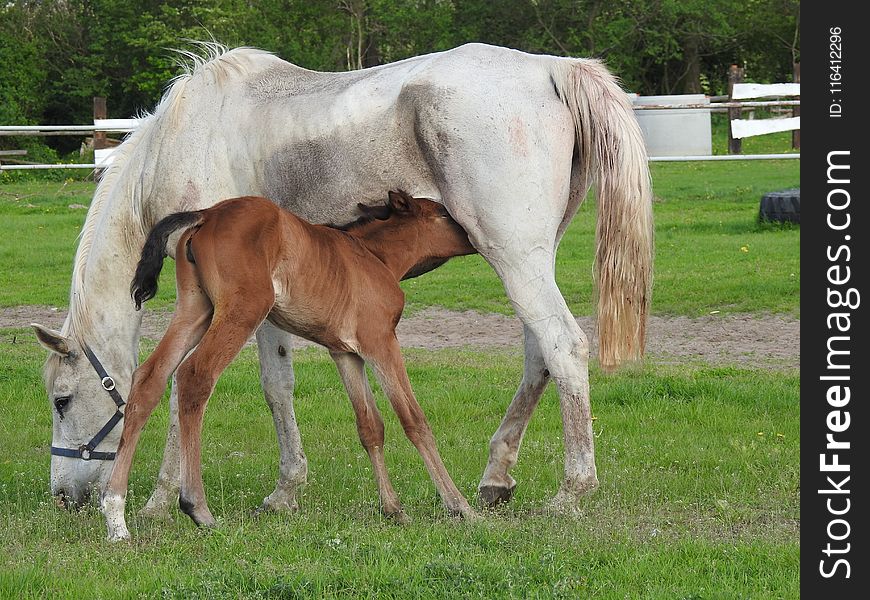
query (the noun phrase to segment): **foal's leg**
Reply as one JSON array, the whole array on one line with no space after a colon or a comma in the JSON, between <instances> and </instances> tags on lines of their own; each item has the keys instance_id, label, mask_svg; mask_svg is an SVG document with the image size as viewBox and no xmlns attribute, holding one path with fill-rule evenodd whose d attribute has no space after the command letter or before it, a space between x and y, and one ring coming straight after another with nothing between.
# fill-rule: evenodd
<instances>
[{"instance_id":1,"label":"foal's leg","mask_svg":"<svg viewBox=\"0 0 870 600\"><path fill-rule=\"evenodd\" d=\"M418 450L431 477L449 513L472 519L477 516L464 497L458 490L447 471L438 452L433 434L422 410L413 393L404 364L397 339L393 333L388 339L363 352L364 358L370 362L381 385L400 421L406 435Z\"/></svg>"},{"instance_id":2,"label":"foal's leg","mask_svg":"<svg viewBox=\"0 0 870 600\"><path fill-rule=\"evenodd\" d=\"M259 511L271 511L298 510L296 492L306 483L307 469L307 460L305 456L293 406L294 378L291 349L292 335L273 325L268 321L264 321L257 331L257 340L260 368L260 378L265 397L273 416L279 448L279 479L273 492L264 499Z\"/></svg>"},{"instance_id":3,"label":"foal's leg","mask_svg":"<svg viewBox=\"0 0 870 600\"><path fill-rule=\"evenodd\" d=\"M119 447L110 477L102 500L102 510L107 519L108 539L112 541L129 538L124 515L126 491L135 448L146 421L158 403L166 387L167 380L187 353L199 342L209 325L211 318L211 304L207 297L197 288L186 293L180 290L177 310L163 338L153 353L134 373L132 387L125 410L124 423Z\"/></svg>"},{"instance_id":4,"label":"foal's leg","mask_svg":"<svg viewBox=\"0 0 870 600\"><path fill-rule=\"evenodd\" d=\"M525 351L524 374L520 385L498 429L491 439L489 460L478 489L480 500L486 506L494 506L500 503L509 501L513 494L516 482L509 474L509 470L516 464L521 443L531 417L549 381L549 376L538 343L529 327L524 326Z\"/></svg>"},{"instance_id":5,"label":"foal's leg","mask_svg":"<svg viewBox=\"0 0 870 600\"><path fill-rule=\"evenodd\" d=\"M379 493L383 514L401 523L409 522L409 519L402 509L397 495L390 481L384 458L384 424L366 377L364 363L361 357L353 353L331 352L355 412L358 433L362 444L370 458Z\"/></svg>"},{"instance_id":6,"label":"foal's leg","mask_svg":"<svg viewBox=\"0 0 870 600\"><path fill-rule=\"evenodd\" d=\"M239 353L248 339L262 323L272 306L274 295L270 285L267 292L264 286L246 288L247 298L240 292L231 296L245 300L217 306L211 325L194 351L178 368L177 377L179 385L179 422L181 442L181 486L179 500L179 507L200 526L213 526L215 521L207 506L202 478L201 459L201 435L203 416L208 400L221 373ZM264 292L255 297L254 292Z\"/></svg>"}]
</instances>

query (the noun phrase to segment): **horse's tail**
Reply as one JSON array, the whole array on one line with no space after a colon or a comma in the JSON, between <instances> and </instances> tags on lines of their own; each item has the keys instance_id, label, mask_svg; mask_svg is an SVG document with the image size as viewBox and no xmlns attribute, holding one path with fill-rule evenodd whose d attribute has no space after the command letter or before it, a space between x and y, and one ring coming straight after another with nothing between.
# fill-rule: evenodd
<instances>
[{"instance_id":1,"label":"horse's tail","mask_svg":"<svg viewBox=\"0 0 870 600\"><path fill-rule=\"evenodd\" d=\"M597 183L597 204L596 253L594 274L598 295L598 332L600 365L608 371L626 360L640 358L644 351L646 327L651 298L653 251L652 193L648 161L642 134L628 97L612 74L599 61L581 59L561 62L553 78L575 121L583 198L593 180Z\"/></svg>"},{"instance_id":2,"label":"horse's tail","mask_svg":"<svg viewBox=\"0 0 870 600\"><path fill-rule=\"evenodd\" d=\"M160 220L151 230L144 245L131 285L131 295L135 303L136 310L140 310L142 303L152 298L156 295L158 287L158 280L167 252L166 248L169 237L181 228L188 229L202 223L202 211L174 213Z\"/></svg>"}]
</instances>

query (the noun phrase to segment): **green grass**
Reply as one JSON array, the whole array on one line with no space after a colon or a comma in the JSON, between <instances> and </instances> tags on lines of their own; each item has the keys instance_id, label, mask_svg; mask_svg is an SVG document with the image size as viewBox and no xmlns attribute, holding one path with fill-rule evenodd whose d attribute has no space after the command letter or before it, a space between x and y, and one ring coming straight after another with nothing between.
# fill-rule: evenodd
<instances>
[{"instance_id":1,"label":"green grass","mask_svg":"<svg viewBox=\"0 0 870 600\"><path fill-rule=\"evenodd\" d=\"M799 374L696 366L642 368L607 377L593 369L591 383L600 489L585 500L580 518L540 515L537 511L556 490L562 473L561 423L556 395L549 389L531 424L514 474L520 483L513 503L479 523L468 524L447 519L421 462L380 393L377 397L387 424L387 460L395 486L414 522L408 527L392 526L380 517L369 462L357 439L352 413L333 366L323 351L312 349L297 353L296 409L310 466L309 483L302 495L300 514L252 518L249 513L272 488L277 475L277 450L271 418L258 388L255 352L248 348L223 376L207 411L204 435L204 475L211 506L221 525L215 532L199 532L183 514L172 523L157 523L135 517L155 481L168 418L164 401L144 432L132 473L128 514L133 544L107 545L103 520L95 508L75 513L57 510L47 492L51 418L38 371L45 355L25 330L0 332L0 394L4 407L0 436L6 451L0 465L0 597L318 598L323 597L404 598L458 597L733 598L796 598L799 594ZM522 360L517 352L407 351L410 378L434 429L444 461L460 489L471 499L485 462L488 439L500 420L521 374Z\"/></svg>"},{"instance_id":2,"label":"green grass","mask_svg":"<svg viewBox=\"0 0 870 600\"><path fill-rule=\"evenodd\" d=\"M652 168L655 195L656 253L653 313L699 316L717 310L723 313L756 312L799 314L800 265L799 260L800 227L759 224L757 217L760 198L766 192L799 185L799 161L760 161L719 163L653 163ZM76 238L86 211L67 207L72 204L89 204L92 183L34 183L0 185L0 261L5 266L0 276L0 307L32 303L66 307ZM509 313L513 312L498 278L480 256L457 258L427 276L405 282L409 313L433 304L457 310ZM581 207L565 236L557 257L557 280L574 314L593 313L591 276L594 244L594 200ZM169 307L173 301L173 264L169 261L161 279L163 292L151 307Z\"/></svg>"}]
</instances>

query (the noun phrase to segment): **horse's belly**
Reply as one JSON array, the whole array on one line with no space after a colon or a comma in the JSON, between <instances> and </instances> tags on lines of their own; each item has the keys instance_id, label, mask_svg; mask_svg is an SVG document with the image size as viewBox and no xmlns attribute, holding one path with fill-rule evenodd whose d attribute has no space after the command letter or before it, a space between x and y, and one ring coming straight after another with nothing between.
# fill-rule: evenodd
<instances>
[{"instance_id":1,"label":"horse's belly","mask_svg":"<svg viewBox=\"0 0 870 600\"><path fill-rule=\"evenodd\" d=\"M267 159L264 177L265 194L285 208L313 223L346 223L358 218L357 204L376 205L386 203L388 190L403 189L413 195L437 198L437 190L430 172L413 150L390 150L386 147L400 147L404 145L388 140L385 145L378 140L351 144L330 136L295 141L286 145Z\"/></svg>"},{"instance_id":2,"label":"horse's belly","mask_svg":"<svg viewBox=\"0 0 870 600\"><path fill-rule=\"evenodd\" d=\"M413 195L438 198L434 177L414 134L414 109L397 98L399 88L378 93L366 88L319 99L306 96L303 100L286 100L271 107L267 119L285 123L286 127L265 138L260 150L262 158L255 167L265 195L307 220L317 223L338 223L352 221L358 216L357 203L369 205L385 204L388 190L401 188Z\"/></svg>"}]
</instances>

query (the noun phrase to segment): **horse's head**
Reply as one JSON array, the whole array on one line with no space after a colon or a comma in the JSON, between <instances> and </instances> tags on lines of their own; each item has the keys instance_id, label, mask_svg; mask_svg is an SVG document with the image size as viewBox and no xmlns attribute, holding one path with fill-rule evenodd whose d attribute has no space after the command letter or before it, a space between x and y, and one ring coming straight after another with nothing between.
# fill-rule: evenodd
<instances>
[{"instance_id":1,"label":"horse's head","mask_svg":"<svg viewBox=\"0 0 870 600\"><path fill-rule=\"evenodd\" d=\"M52 449L50 476L50 490L66 507L77 507L87 502L92 492L103 488L112 469L114 453L117 449L122 425L118 423L108 427L119 407L114 399L122 397L117 390L113 396L109 388L114 388L114 381L99 374L83 346L72 338L37 324L32 324L39 342L50 351L44 370L44 378L53 418Z\"/></svg>"},{"instance_id":2,"label":"horse's head","mask_svg":"<svg viewBox=\"0 0 870 600\"><path fill-rule=\"evenodd\" d=\"M409 245L400 251L412 252L422 259L404 275L403 279L415 277L439 266L451 257L472 254L477 252L470 242L467 233L451 216L443 205L431 199L413 197L402 190L388 192L388 202L386 206L369 207L362 204L358 205L364 216L359 229L364 235L379 235L393 237L393 232L402 231L404 237Z\"/></svg>"}]
</instances>

